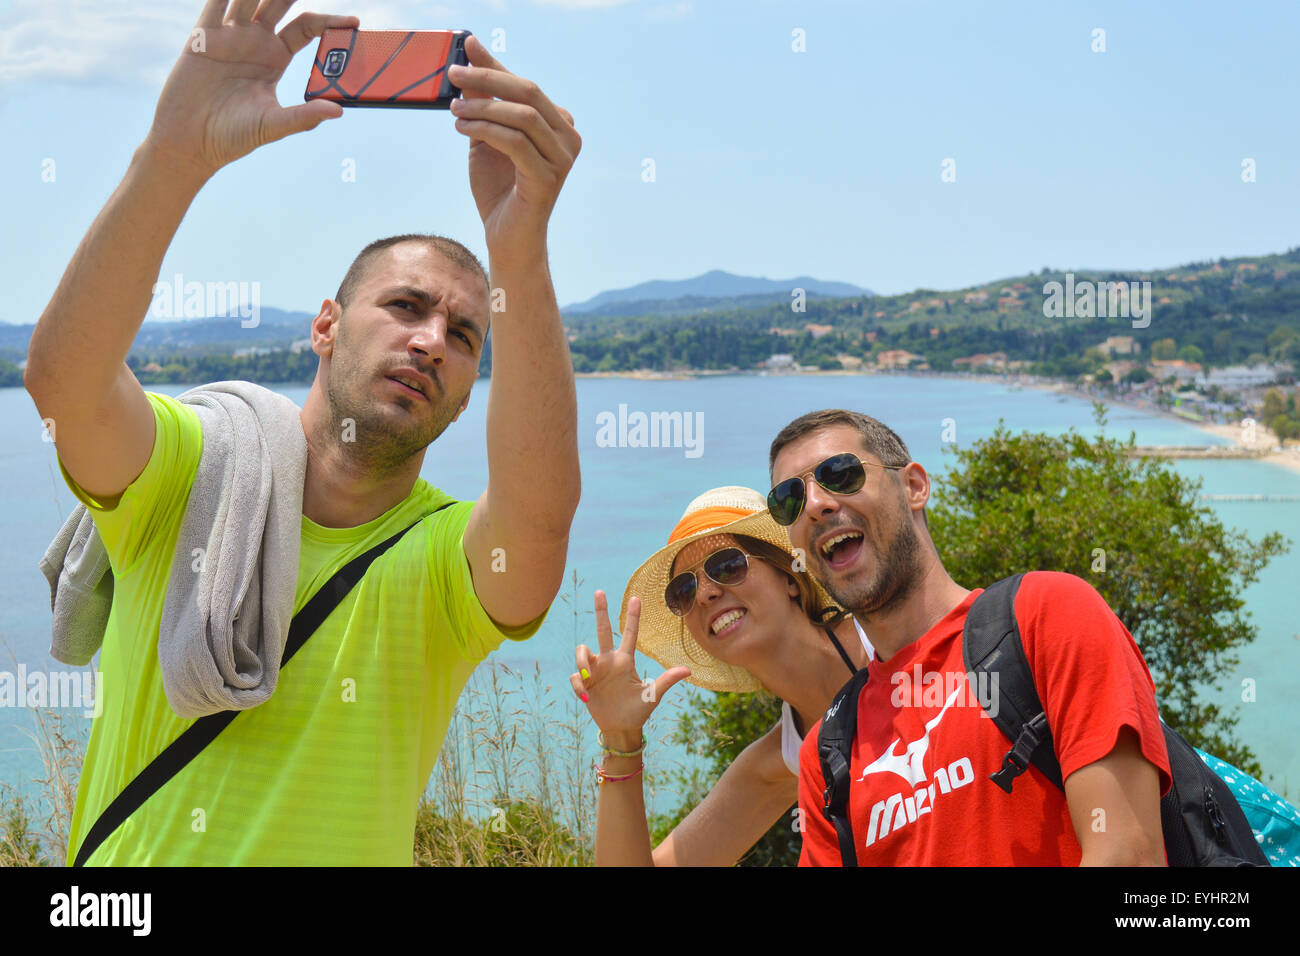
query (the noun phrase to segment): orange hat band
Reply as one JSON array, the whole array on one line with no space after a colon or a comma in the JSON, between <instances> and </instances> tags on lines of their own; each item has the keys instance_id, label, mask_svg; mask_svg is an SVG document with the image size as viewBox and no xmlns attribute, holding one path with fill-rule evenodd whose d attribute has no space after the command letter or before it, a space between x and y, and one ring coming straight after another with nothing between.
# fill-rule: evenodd
<instances>
[{"instance_id":1,"label":"orange hat band","mask_svg":"<svg viewBox=\"0 0 1300 956\"><path fill-rule=\"evenodd\" d=\"M740 519L760 513L743 508L724 506L713 506L696 511L684 516L673 530L668 540L669 544L698 533L718 528Z\"/></svg>"}]
</instances>

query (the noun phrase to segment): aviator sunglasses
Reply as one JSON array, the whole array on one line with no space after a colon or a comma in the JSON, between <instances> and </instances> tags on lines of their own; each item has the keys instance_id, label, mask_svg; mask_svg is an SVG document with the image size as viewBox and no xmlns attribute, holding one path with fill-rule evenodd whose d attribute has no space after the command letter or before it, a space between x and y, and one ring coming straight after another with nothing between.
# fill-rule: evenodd
<instances>
[{"instance_id":1,"label":"aviator sunglasses","mask_svg":"<svg viewBox=\"0 0 1300 956\"><path fill-rule=\"evenodd\" d=\"M870 464L889 470L898 470L905 465L889 465L863 460L851 453L843 453L827 458L810 471L784 480L771 489L767 498L768 510L773 519L782 526L791 526L802 513L806 499L805 476L811 476L822 488L834 494L841 495L853 494L862 488L865 482L865 465Z\"/></svg>"},{"instance_id":2,"label":"aviator sunglasses","mask_svg":"<svg viewBox=\"0 0 1300 956\"><path fill-rule=\"evenodd\" d=\"M751 556L736 547L732 546L718 550L706 557L701 566L708 578L720 586L727 587L742 584L746 577ZM665 590L665 600L670 612L683 618L693 607L698 590L698 579L693 569L679 574L672 578Z\"/></svg>"}]
</instances>

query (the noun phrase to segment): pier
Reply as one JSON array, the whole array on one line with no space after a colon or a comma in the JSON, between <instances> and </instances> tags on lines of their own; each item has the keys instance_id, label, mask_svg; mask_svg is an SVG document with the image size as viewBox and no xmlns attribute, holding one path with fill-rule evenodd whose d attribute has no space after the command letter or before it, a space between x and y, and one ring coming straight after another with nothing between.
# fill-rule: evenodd
<instances>
[{"instance_id":1,"label":"pier","mask_svg":"<svg viewBox=\"0 0 1300 956\"><path fill-rule=\"evenodd\" d=\"M1300 502L1300 494L1295 495L1287 494L1202 494L1200 499L1209 501L1224 502Z\"/></svg>"},{"instance_id":2,"label":"pier","mask_svg":"<svg viewBox=\"0 0 1300 956\"><path fill-rule=\"evenodd\" d=\"M1272 453L1272 448L1248 448L1236 445L1208 446L1197 445L1189 446L1172 446L1135 446L1130 452L1130 457L1145 458L1217 459L1255 459L1264 457Z\"/></svg>"}]
</instances>

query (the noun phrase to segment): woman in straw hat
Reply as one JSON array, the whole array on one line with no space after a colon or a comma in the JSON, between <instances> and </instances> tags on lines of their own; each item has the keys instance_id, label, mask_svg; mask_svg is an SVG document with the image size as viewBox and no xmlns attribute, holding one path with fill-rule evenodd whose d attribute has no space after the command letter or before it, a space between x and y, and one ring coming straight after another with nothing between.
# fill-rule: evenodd
<instances>
[{"instance_id":1,"label":"woman in straw hat","mask_svg":"<svg viewBox=\"0 0 1300 956\"><path fill-rule=\"evenodd\" d=\"M795 562L787 532L768 515L765 496L749 488L727 487L711 490L690 503L666 545L640 566L628 583L620 616L621 645L614 648L604 592L595 592L599 653L580 645L571 684L598 724L602 749L596 843L597 865L732 865L797 801L798 746L843 684L870 659L870 648L857 626ZM783 701L781 722L741 752L704 800L653 850L650 845L642 787L643 726L665 691L681 679L714 691L752 691L765 688ZM637 648L668 669L650 687L637 677L634 655Z\"/></svg>"}]
</instances>

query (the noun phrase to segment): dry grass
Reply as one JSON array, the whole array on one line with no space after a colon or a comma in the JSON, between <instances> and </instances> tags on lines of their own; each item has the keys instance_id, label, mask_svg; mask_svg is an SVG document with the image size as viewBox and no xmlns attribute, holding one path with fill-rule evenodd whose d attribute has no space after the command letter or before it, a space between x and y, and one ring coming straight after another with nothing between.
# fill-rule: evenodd
<instances>
[{"instance_id":1,"label":"dry grass","mask_svg":"<svg viewBox=\"0 0 1300 956\"><path fill-rule=\"evenodd\" d=\"M596 809L595 728L585 708L566 687L555 693L543 681L539 664L528 674L489 660L477 669L459 698L426 792L418 808L413 861L420 866L580 866L592 863ZM0 866L64 865L88 724L56 709L35 710L35 741L45 769L35 798L20 796L13 787L0 783ZM591 641L584 618L593 612L579 610L579 579L574 574L571 593L559 597L574 614L574 644ZM670 768L662 765L645 777L648 800L658 785L673 785Z\"/></svg>"},{"instance_id":2,"label":"dry grass","mask_svg":"<svg viewBox=\"0 0 1300 956\"><path fill-rule=\"evenodd\" d=\"M432 776L428 795L419 806L414 854L417 866L566 866L590 864L594 827L595 789L585 709L558 705L542 682L539 666L530 677L491 661L480 668L460 698ZM35 796L21 794L10 784L0 784L0 866L64 866L68 840L85 743L83 730L71 730L69 714L53 709L37 709L33 738L44 765L43 775L35 781Z\"/></svg>"},{"instance_id":3,"label":"dry grass","mask_svg":"<svg viewBox=\"0 0 1300 956\"><path fill-rule=\"evenodd\" d=\"M33 709L36 725L33 740L42 760L44 775L34 781L40 788L35 799L25 798L10 784L0 784L0 866L62 866L65 862L78 781L85 749L85 728L70 729L68 714L52 708Z\"/></svg>"},{"instance_id":4,"label":"dry grass","mask_svg":"<svg viewBox=\"0 0 1300 956\"><path fill-rule=\"evenodd\" d=\"M556 704L536 664L530 678L499 663L489 663L478 669L462 694L432 776L430 789L418 808L414 863L423 866L571 866L591 863L594 832L595 790L591 753L585 735L590 718L574 704Z\"/></svg>"}]
</instances>

